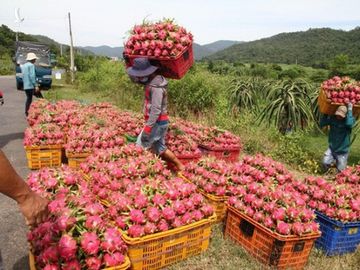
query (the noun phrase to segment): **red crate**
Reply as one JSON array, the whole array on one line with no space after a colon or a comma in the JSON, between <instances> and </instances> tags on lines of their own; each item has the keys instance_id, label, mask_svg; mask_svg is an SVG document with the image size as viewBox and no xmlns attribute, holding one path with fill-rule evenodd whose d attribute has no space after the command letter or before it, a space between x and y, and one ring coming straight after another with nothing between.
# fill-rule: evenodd
<instances>
[{"instance_id":1,"label":"red crate","mask_svg":"<svg viewBox=\"0 0 360 270\"><path fill-rule=\"evenodd\" d=\"M199 155L176 155L177 158L181 161L183 165L185 165L191 162L196 162L201 158L201 154L197 154ZM177 171L177 169L174 163L167 161L166 160L167 167L171 170L175 172Z\"/></svg>"},{"instance_id":2,"label":"red crate","mask_svg":"<svg viewBox=\"0 0 360 270\"><path fill-rule=\"evenodd\" d=\"M300 236L284 236L274 232L232 207L227 205L228 209L225 231L225 237L229 238L240 245L252 256L262 263L268 265L275 267L278 269L303 269L307 262L312 248L316 239L320 236L320 233L311 233Z\"/></svg>"},{"instance_id":3,"label":"red crate","mask_svg":"<svg viewBox=\"0 0 360 270\"><path fill-rule=\"evenodd\" d=\"M145 57L149 59L150 63L155 66L159 67L158 73L165 77L175 79L181 79L186 73L194 63L193 49L192 44L188 47L180 54L175 58L158 58L154 56L130 55L123 54L125 62L127 68L133 65L133 59L138 58Z\"/></svg>"},{"instance_id":4,"label":"red crate","mask_svg":"<svg viewBox=\"0 0 360 270\"><path fill-rule=\"evenodd\" d=\"M205 155L213 156L218 159L224 160L230 162L237 162L239 158L240 150L240 148L226 149L214 149L201 145L199 147L204 154Z\"/></svg>"}]
</instances>

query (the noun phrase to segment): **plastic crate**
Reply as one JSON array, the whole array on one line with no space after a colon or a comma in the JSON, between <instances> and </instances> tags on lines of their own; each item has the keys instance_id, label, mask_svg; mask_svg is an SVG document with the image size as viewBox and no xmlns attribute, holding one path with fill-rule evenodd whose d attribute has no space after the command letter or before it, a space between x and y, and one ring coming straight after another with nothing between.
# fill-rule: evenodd
<instances>
[{"instance_id":1,"label":"plastic crate","mask_svg":"<svg viewBox=\"0 0 360 270\"><path fill-rule=\"evenodd\" d=\"M197 187L197 191L201 193L206 199L209 204L214 208L214 211L216 215L216 221L214 222L221 222L225 219L227 211L227 207L226 202L228 198L227 196L218 196L207 193L203 190ZM190 183L192 183L192 181L183 176L180 172L178 176Z\"/></svg>"},{"instance_id":2,"label":"plastic crate","mask_svg":"<svg viewBox=\"0 0 360 270\"><path fill-rule=\"evenodd\" d=\"M330 115L334 115L338 107L346 104L335 103L331 103L329 102L325 93L323 89L321 89L319 95L318 100L318 104L320 112L324 114ZM353 115L356 116L360 114L360 106L358 105L354 105L353 108Z\"/></svg>"},{"instance_id":3,"label":"plastic crate","mask_svg":"<svg viewBox=\"0 0 360 270\"><path fill-rule=\"evenodd\" d=\"M81 163L85 161L88 156L92 154L90 153L74 153L66 152L66 156L68 160L68 163L69 167L74 168L79 168Z\"/></svg>"},{"instance_id":4,"label":"plastic crate","mask_svg":"<svg viewBox=\"0 0 360 270\"><path fill-rule=\"evenodd\" d=\"M302 236L283 236L274 232L232 207L228 205L228 211L225 230L225 237L234 241L240 245L252 256L262 263L280 269L302 269L306 264L316 238L320 237L320 233L313 233Z\"/></svg>"},{"instance_id":5,"label":"plastic crate","mask_svg":"<svg viewBox=\"0 0 360 270\"><path fill-rule=\"evenodd\" d=\"M123 233L122 232L122 237L128 248L128 253L131 263L131 269L138 270L136 269L148 270L159 269L186 259L192 256L198 255L208 248L211 231L211 226L216 218L215 213L212 217L187 225L167 231L153 234L138 238L132 238Z\"/></svg>"},{"instance_id":6,"label":"plastic crate","mask_svg":"<svg viewBox=\"0 0 360 270\"><path fill-rule=\"evenodd\" d=\"M201 145L199 146L204 155L214 156L215 158L227 161L233 163L238 161L240 152L240 148L226 149L213 149L203 145Z\"/></svg>"},{"instance_id":7,"label":"plastic crate","mask_svg":"<svg viewBox=\"0 0 360 270\"><path fill-rule=\"evenodd\" d=\"M121 265L113 267L105 268L102 269L104 270L124 270L129 269L130 265L130 260L127 255L126 257L125 255L125 262ZM30 270L37 270L35 262L34 254L33 256L32 252L29 252L29 266Z\"/></svg>"},{"instance_id":8,"label":"plastic crate","mask_svg":"<svg viewBox=\"0 0 360 270\"><path fill-rule=\"evenodd\" d=\"M360 222L355 222L343 223L339 221L332 219L321 213L316 211L316 221L319 223L322 234L320 238L316 240L315 245L318 248L323 250L326 255L330 256L335 255L339 255L347 253L355 252L355 251L360 243Z\"/></svg>"},{"instance_id":9,"label":"plastic crate","mask_svg":"<svg viewBox=\"0 0 360 270\"><path fill-rule=\"evenodd\" d=\"M42 146L25 146L26 156L28 161L28 165L29 169L39 169L45 167L56 167L61 165L62 157L62 145L46 145Z\"/></svg>"},{"instance_id":10,"label":"plastic crate","mask_svg":"<svg viewBox=\"0 0 360 270\"><path fill-rule=\"evenodd\" d=\"M181 79L186 73L193 64L194 60L192 44L185 49L177 57L173 58L158 58L154 56L130 55L123 55L125 61L126 67L132 66L134 59L144 57L148 58L151 64L155 66L159 67L158 73L165 77L175 79Z\"/></svg>"},{"instance_id":11,"label":"plastic crate","mask_svg":"<svg viewBox=\"0 0 360 270\"><path fill-rule=\"evenodd\" d=\"M199 155L176 155L176 157L180 160L183 165L185 165L191 162L196 162L201 158L201 154L197 154ZM167 167L171 170L175 172L177 171L177 169L174 163L170 162L171 161L166 161Z\"/></svg>"}]
</instances>

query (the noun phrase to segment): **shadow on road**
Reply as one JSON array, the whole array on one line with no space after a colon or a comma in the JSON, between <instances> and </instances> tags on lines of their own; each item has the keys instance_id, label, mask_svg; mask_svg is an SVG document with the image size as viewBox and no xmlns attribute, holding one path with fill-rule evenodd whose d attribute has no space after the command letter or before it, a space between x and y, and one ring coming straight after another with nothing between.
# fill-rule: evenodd
<instances>
[{"instance_id":1,"label":"shadow on road","mask_svg":"<svg viewBox=\"0 0 360 270\"><path fill-rule=\"evenodd\" d=\"M27 256L25 256L21 258L13 265L13 270L26 270L30 269L29 266L29 257Z\"/></svg>"},{"instance_id":2,"label":"shadow on road","mask_svg":"<svg viewBox=\"0 0 360 270\"><path fill-rule=\"evenodd\" d=\"M4 147L6 144L14 140L18 139L22 139L24 138L24 134L23 132L19 132L17 133L8 134L4 135L0 135L0 148Z\"/></svg>"}]
</instances>

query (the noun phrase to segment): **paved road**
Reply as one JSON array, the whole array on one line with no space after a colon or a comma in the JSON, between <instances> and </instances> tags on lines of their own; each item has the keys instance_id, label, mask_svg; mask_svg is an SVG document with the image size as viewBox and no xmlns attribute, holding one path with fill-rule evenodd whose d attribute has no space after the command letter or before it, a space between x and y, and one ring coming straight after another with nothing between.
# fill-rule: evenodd
<instances>
[{"instance_id":1,"label":"paved road","mask_svg":"<svg viewBox=\"0 0 360 270\"><path fill-rule=\"evenodd\" d=\"M25 179L30 171L27 168L27 163L24 149L22 143L24 130L27 125L24 113L25 96L24 92L16 90L15 85L15 80L14 76L0 76L0 89L4 92L5 104L0 107L0 147L20 175ZM4 262L5 270L12 269L25 270L29 269L28 264L28 245L26 239L27 228L15 202L1 194L0 195L0 248Z\"/></svg>"}]
</instances>

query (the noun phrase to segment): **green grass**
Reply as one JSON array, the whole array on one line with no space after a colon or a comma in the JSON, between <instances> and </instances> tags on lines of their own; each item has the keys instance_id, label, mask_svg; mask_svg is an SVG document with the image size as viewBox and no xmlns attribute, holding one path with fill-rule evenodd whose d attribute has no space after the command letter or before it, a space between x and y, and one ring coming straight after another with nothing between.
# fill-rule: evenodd
<instances>
[{"instance_id":1,"label":"green grass","mask_svg":"<svg viewBox=\"0 0 360 270\"><path fill-rule=\"evenodd\" d=\"M328 147L328 138L327 134L323 133L325 134L317 133L319 134L312 134L308 136L304 137L306 149L315 154L314 158L321 161L324 153ZM360 163L360 138L356 138L350 148L350 152L348 160L348 165L352 166L356 164Z\"/></svg>"}]
</instances>

